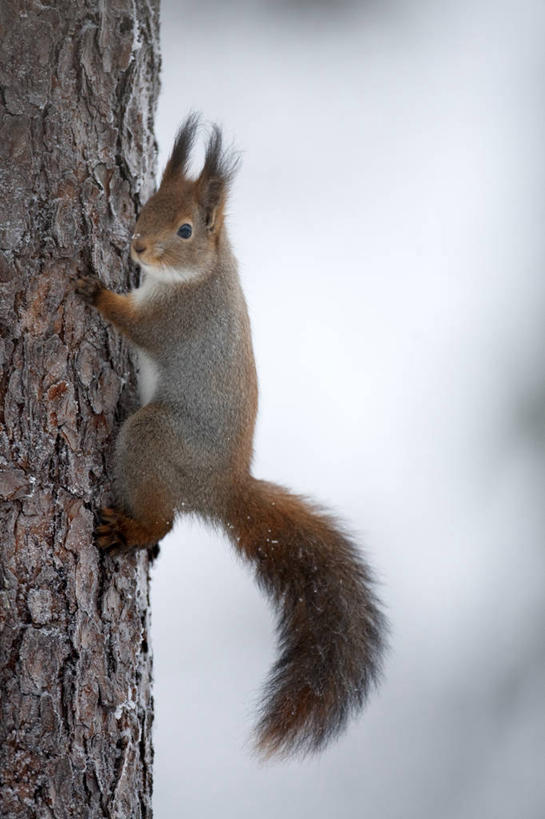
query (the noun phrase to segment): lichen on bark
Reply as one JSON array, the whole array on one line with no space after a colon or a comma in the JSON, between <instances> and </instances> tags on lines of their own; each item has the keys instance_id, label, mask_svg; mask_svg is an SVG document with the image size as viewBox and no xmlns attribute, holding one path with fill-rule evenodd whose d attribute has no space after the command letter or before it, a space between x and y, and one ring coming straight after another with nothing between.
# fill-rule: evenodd
<instances>
[{"instance_id":1,"label":"lichen on bark","mask_svg":"<svg viewBox=\"0 0 545 819\"><path fill-rule=\"evenodd\" d=\"M145 552L121 560L100 555L92 540L95 510L110 498L110 457L116 429L135 401L133 360L125 342L72 294L72 281L84 272L97 275L113 289L124 289L136 275L128 260L129 238L138 208L152 190L156 152L152 124L158 89L158 0L116 0L110 3L64 0L49 6L31 0L3 0L0 11L3 59L0 64L0 180L3 192L0 202L0 483L2 542L0 561L1 817L151 817L151 657L148 641L148 557Z\"/></svg>"}]
</instances>

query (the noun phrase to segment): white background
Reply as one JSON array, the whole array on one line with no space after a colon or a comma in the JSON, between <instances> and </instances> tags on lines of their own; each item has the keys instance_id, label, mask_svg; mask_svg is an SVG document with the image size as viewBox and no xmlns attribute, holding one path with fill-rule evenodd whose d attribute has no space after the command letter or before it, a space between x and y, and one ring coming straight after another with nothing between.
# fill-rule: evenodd
<instances>
[{"instance_id":1,"label":"white background","mask_svg":"<svg viewBox=\"0 0 545 819\"><path fill-rule=\"evenodd\" d=\"M539 2L464 0L349 3L221 3L162 0L163 89L156 123L162 169L177 127L191 107L223 125L227 138L242 150L242 164L230 204L229 225L251 314L261 393L254 473L316 497L334 509L359 536L379 577L393 632L384 683L362 716L333 748L309 761L261 765L252 757L248 741L261 684L274 658L273 619L266 602L223 537L185 521L164 541L153 575L152 597L156 719L155 816L159 819L331 819L541 819L545 814L545 489L544 76L545 6Z\"/></svg>"}]
</instances>

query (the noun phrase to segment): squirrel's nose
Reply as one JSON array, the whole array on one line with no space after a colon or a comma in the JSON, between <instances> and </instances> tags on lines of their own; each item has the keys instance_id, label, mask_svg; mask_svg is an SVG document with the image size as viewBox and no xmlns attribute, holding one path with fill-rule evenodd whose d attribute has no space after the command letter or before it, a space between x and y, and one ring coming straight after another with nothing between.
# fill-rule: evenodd
<instances>
[{"instance_id":1,"label":"squirrel's nose","mask_svg":"<svg viewBox=\"0 0 545 819\"><path fill-rule=\"evenodd\" d=\"M134 249L136 253L141 254L146 248L146 244L140 239L135 239L133 242L133 249Z\"/></svg>"}]
</instances>

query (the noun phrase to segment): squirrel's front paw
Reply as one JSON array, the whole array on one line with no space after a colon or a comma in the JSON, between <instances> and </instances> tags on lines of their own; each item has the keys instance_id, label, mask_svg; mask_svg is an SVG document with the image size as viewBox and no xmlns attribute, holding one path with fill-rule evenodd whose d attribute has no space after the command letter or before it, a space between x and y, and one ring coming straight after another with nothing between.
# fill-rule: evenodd
<instances>
[{"instance_id":1,"label":"squirrel's front paw","mask_svg":"<svg viewBox=\"0 0 545 819\"><path fill-rule=\"evenodd\" d=\"M77 279L74 288L75 292L87 303L91 305L95 305L98 299L99 294L104 288L98 279L90 276L86 276Z\"/></svg>"}]
</instances>

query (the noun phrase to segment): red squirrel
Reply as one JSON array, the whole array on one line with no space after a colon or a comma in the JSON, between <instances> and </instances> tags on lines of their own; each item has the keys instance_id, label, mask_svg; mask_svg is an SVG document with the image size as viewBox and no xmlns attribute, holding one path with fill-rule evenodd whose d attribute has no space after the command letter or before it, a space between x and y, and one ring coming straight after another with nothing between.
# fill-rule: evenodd
<instances>
[{"instance_id":1,"label":"red squirrel","mask_svg":"<svg viewBox=\"0 0 545 819\"><path fill-rule=\"evenodd\" d=\"M279 656L266 684L256 735L256 748L262 755L316 752L344 729L349 716L360 709L379 678L386 623L373 589L372 574L349 536L328 513L277 485L252 477L251 466L258 391L248 314L224 220L226 201L237 163L232 153L223 148L221 130L214 125L208 141L202 170L196 180L188 177L188 163L199 125L197 115L191 114L181 126L158 189L141 210L132 239L131 257L142 268L142 284L127 295L114 294L93 277L78 278L75 291L115 326L139 350L142 407L124 422L115 445L115 507L102 509L96 532L97 545L106 552L120 553L155 545L172 527L176 515L191 513L223 528L237 551L254 565L257 582L270 597L278 613Z\"/></svg>"}]
</instances>

